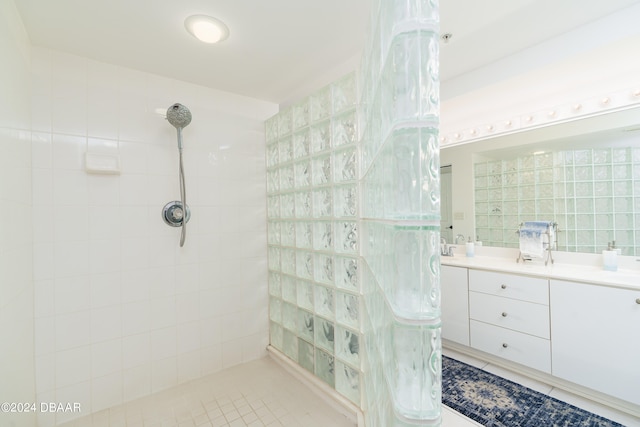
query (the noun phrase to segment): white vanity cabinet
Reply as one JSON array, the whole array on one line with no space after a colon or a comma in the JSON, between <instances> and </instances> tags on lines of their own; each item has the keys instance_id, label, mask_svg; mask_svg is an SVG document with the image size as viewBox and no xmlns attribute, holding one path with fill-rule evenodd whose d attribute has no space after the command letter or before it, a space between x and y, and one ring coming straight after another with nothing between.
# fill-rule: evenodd
<instances>
[{"instance_id":1,"label":"white vanity cabinet","mask_svg":"<svg viewBox=\"0 0 640 427\"><path fill-rule=\"evenodd\" d=\"M465 268L441 265L441 306L442 338L467 346L469 346L469 317L468 294L468 285L467 268Z\"/></svg>"},{"instance_id":2,"label":"white vanity cabinet","mask_svg":"<svg viewBox=\"0 0 640 427\"><path fill-rule=\"evenodd\" d=\"M470 346L477 349L524 365L547 373L551 372L550 320L549 307L549 288L547 279L470 269L469 274L469 306L470 328Z\"/></svg>"},{"instance_id":3,"label":"white vanity cabinet","mask_svg":"<svg viewBox=\"0 0 640 427\"><path fill-rule=\"evenodd\" d=\"M516 363L508 365L518 371L518 364L540 372L532 375L547 377L550 383L606 402L617 408L640 417L640 291L639 282L632 279L617 285L614 280L622 281L614 274L604 277L601 271L587 272L578 277L568 274L566 269L541 268L536 270L534 265L521 266L523 271L505 270L498 260L500 269L491 269L490 261L479 263L477 257L464 263L457 260L457 265L442 265L441 275L442 295L442 336L450 343L452 348L495 362L499 358ZM530 375L531 370L523 369L521 373Z\"/></svg>"},{"instance_id":4,"label":"white vanity cabinet","mask_svg":"<svg viewBox=\"0 0 640 427\"><path fill-rule=\"evenodd\" d=\"M552 353L553 375L624 400L640 406L640 290L624 289L551 279L550 284L550 296L553 349Z\"/></svg>"}]
</instances>

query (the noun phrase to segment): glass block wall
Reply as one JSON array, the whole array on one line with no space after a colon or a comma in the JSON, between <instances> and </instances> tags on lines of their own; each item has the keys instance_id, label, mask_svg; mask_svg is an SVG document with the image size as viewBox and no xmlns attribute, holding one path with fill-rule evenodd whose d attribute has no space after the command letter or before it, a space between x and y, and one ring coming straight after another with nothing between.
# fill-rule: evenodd
<instances>
[{"instance_id":1,"label":"glass block wall","mask_svg":"<svg viewBox=\"0 0 640 427\"><path fill-rule=\"evenodd\" d=\"M362 287L364 301L363 328L365 350L362 354L364 373L363 381L365 418L368 426L440 425L441 375L439 263L440 209L438 126L439 122L438 37L438 4L435 0L374 1L372 28L361 71L362 91L361 185L362 197Z\"/></svg>"},{"instance_id":2,"label":"glass block wall","mask_svg":"<svg viewBox=\"0 0 640 427\"><path fill-rule=\"evenodd\" d=\"M439 264L440 208L438 129L439 119L438 36L438 0L373 0L371 31L360 70L339 80L270 119L266 124L267 149L268 239L271 344L365 410L365 425L382 427L440 425L441 373Z\"/></svg>"},{"instance_id":3,"label":"glass block wall","mask_svg":"<svg viewBox=\"0 0 640 427\"><path fill-rule=\"evenodd\" d=\"M272 345L356 404L361 407L361 286L359 278L359 222L357 102L356 75L351 73L268 120L266 124L267 151L268 235L268 254L270 306L270 340Z\"/></svg>"},{"instance_id":4,"label":"glass block wall","mask_svg":"<svg viewBox=\"0 0 640 427\"><path fill-rule=\"evenodd\" d=\"M535 220L555 220L561 231L558 235L558 250L597 253L606 248L608 242L614 240L624 255L640 255L640 232L636 231L640 221L640 147L613 147L550 152L538 155L527 155L505 160L484 161L474 164L475 186L475 216L477 233L481 240L490 246L518 247L518 236L515 232L522 221Z\"/></svg>"}]
</instances>

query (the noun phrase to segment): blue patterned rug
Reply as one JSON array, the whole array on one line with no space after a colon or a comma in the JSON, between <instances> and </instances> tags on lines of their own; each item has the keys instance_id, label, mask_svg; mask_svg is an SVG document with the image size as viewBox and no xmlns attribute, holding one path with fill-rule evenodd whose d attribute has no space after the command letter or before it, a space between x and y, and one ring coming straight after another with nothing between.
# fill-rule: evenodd
<instances>
[{"instance_id":1,"label":"blue patterned rug","mask_svg":"<svg viewBox=\"0 0 640 427\"><path fill-rule=\"evenodd\" d=\"M442 398L443 404L487 427L545 427L549 426L568 427L625 427L620 424L566 403L459 361L442 356Z\"/></svg>"}]
</instances>

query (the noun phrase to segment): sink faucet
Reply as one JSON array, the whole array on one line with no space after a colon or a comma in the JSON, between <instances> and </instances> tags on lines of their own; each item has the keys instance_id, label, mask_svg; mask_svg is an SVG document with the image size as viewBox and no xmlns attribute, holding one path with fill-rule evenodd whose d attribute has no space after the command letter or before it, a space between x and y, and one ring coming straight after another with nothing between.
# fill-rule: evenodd
<instances>
[{"instance_id":1,"label":"sink faucet","mask_svg":"<svg viewBox=\"0 0 640 427\"><path fill-rule=\"evenodd\" d=\"M465 243L465 236L461 234L457 234L455 238L455 244L460 244L459 239L460 238L462 238L462 243Z\"/></svg>"},{"instance_id":2,"label":"sink faucet","mask_svg":"<svg viewBox=\"0 0 640 427\"><path fill-rule=\"evenodd\" d=\"M445 238L441 237L440 241L441 245L440 255L443 256L448 256L452 257L454 256L454 252L455 246L448 244L447 243Z\"/></svg>"},{"instance_id":3,"label":"sink faucet","mask_svg":"<svg viewBox=\"0 0 640 427\"><path fill-rule=\"evenodd\" d=\"M440 242L440 247L441 245L440 252L441 256L448 256L448 245L445 237L441 237Z\"/></svg>"}]
</instances>

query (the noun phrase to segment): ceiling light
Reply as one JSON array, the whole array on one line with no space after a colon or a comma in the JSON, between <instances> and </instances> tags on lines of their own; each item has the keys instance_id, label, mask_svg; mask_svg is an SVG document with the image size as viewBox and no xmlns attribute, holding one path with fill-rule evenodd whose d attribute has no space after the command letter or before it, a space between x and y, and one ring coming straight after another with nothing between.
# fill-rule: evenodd
<instances>
[{"instance_id":1,"label":"ceiling light","mask_svg":"<svg viewBox=\"0 0 640 427\"><path fill-rule=\"evenodd\" d=\"M221 21L212 17L204 15L192 15L185 19L185 27L189 33L201 41L207 43L216 43L225 40L229 35L229 28Z\"/></svg>"}]
</instances>

